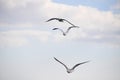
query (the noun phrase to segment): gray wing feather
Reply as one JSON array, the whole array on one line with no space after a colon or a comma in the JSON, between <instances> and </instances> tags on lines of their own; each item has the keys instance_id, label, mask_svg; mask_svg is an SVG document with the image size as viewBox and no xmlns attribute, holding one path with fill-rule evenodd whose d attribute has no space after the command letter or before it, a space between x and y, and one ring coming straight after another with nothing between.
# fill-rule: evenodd
<instances>
[{"instance_id":1,"label":"gray wing feather","mask_svg":"<svg viewBox=\"0 0 120 80\"><path fill-rule=\"evenodd\" d=\"M88 63L90 61L84 61L86 62L79 63L75 65L72 69L75 69L76 67L85 63Z\"/></svg>"}]
</instances>

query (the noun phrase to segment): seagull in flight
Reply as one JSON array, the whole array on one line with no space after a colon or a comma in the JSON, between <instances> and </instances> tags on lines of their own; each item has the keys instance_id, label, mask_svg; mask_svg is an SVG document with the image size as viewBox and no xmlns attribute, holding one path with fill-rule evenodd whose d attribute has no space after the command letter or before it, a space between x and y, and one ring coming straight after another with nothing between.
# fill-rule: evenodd
<instances>
[{"instance_id":1,"label":"seagull in flight","mask_svg":"<svg viewBox=\"0 0 120 80\"><path fill-rule=\"evenodd\" d=\"M46 21L47 22L54 20L58 20L60 22L64 22L65 21L72 25L72 26L76 26L75 25L68 21L68 20L60 18L52 18Z\"/></svg>"},{"instance_id":2,"label":"seagull in flight","mask_svg":"<svg viewBox=\"0 0 120 80\"><path fill-rule=\"evenodd\" d=\"M70 30L70 29L75 28L79 28L79 26L70 26L72 27L68 27L68 29L64 32L62 29L58 28L54 28L51 30L60 30L63 34L65 37L66 35Z\"/></svg>"},{"instance_id":3,"label":"seagull in flight","mask_svg":"<svg viewBox=\"0 0 120 80\"><path fill-rule=\"evenodd\" d=\"M54 59L65 67L67 71L67 73L72 73L76 67L85 63L88 63L90 61L84 61L86 62L79 63L75 65L70 69L63 63L56 58L54 56Z\"/></svg>"}]
</instances>

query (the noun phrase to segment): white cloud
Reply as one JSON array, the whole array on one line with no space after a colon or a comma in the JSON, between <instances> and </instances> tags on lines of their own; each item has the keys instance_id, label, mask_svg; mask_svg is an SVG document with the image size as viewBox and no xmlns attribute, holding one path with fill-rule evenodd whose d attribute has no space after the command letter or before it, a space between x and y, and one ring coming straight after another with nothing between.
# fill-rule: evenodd
<instances>
[{"instance_id":1,"label":"white cloud","mask_svg":"<svg viewBox=\"0 0 120 80\"><path fill-rule=\"evenodd\" d=\"M64 25L65 24L55 22L45 23L46 20L52 17L60 17L65 18L77 25L80 26L80 29L78 30L75 29L70 31L70 33L65 37L61 36L60 32L54 32L57 34L53 35L54 34L50 35L48 34L51 34L51 32L44 33L44 30L41 34L38 30L33 31L35 30L28 31L26 30L23 32L20 31L20 35L21 33L25 33L25 36L27 33L27 36L30 35L36 36L36 40L37 39L41 41L49 41L47 40L53 38L52 39L56 41L73 40L81 40L94 42L101 43L115 44L120 46L120 38L119 40L120 34L120 14L115 14L110 11L100 11L99 9L90 7L88 6L80 6L82 5L77 6L73 6L62 4L52 2L54 1L48 0L21 0L23 1L15 0L1 0L0 3L0 13L1 11L0 18L0 27L6 26L9 27L13 26L18 27L30 27L34 28L36 26L40 26L40 28L49 28L44 26L48 26L57 27L66 26L70 26L68 25ZM19 31L17 32L14 33L19 33ZM59 25L60 24L61 24L63 25ZM114 41L113 39L114 37Z\"/></svg>"},{"instance_id":2,"label":"white cloud","mask_svg":"<svg viewBox=\"0 0 120 80\"><path fill-rule=\"evenodd\" d=\"M7 36L0 36L1 40L0 38L0 47L14 47L19 46L17 47L21 46L29 44L28 43L28 41L24 38L19 37Z\"/></svg>"},{"instance_id":3,"label":"white cloud","mask_svg":"<svg viewBox=\"0 0 120 80\"><path fill-rule=\"evenodd\" d=\"M11 30L9 31L0 32L0 46L3 47L10 46L8 47L13 47L17 46L20 47L18 46L29 45L30 43L30 38L33 38L39 40L41 42L45 42L49 40L49 36L52 34L46 31L34 30Z\"/></svg>"}]
</instances>

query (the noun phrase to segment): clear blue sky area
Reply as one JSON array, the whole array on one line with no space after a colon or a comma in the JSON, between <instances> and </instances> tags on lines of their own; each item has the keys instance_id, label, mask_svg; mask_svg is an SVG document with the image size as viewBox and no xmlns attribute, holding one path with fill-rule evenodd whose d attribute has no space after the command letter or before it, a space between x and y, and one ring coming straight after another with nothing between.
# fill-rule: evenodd
<instances>
[{"instance_id":1,"label":"clear blue sky area","mask_svg":"<svg viewBox=\"0 0 120 80\"><path fill-rule=\"evenodd\" d=\"M74 6L79 5L83 5L97 8L101 10L108 10L112 7L110 6L113 5L118 1L116 0L52 0L55 2L65 4L72 5L76 5Z\"/></svg>"}]
</instances>

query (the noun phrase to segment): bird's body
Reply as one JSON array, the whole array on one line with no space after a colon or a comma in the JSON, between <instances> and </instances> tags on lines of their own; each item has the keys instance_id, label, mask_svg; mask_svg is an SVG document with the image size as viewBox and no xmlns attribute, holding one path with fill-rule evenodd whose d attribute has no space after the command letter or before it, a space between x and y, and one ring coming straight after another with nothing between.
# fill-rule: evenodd
<instances>
[{"instance_id":1,"label":"bird's body","mask_svg":"<svg viewBox=\"0 0 120 80\"><path fill-rule=\"evenodd\" d=\"M70 69L63 63L56 58L54 56L54 59L65 67L67 71L67 73L72 73L76 67L82 64L89 62L90 61L87 61L80 63L77 64Z\"/></svg>"}]
</instances>

